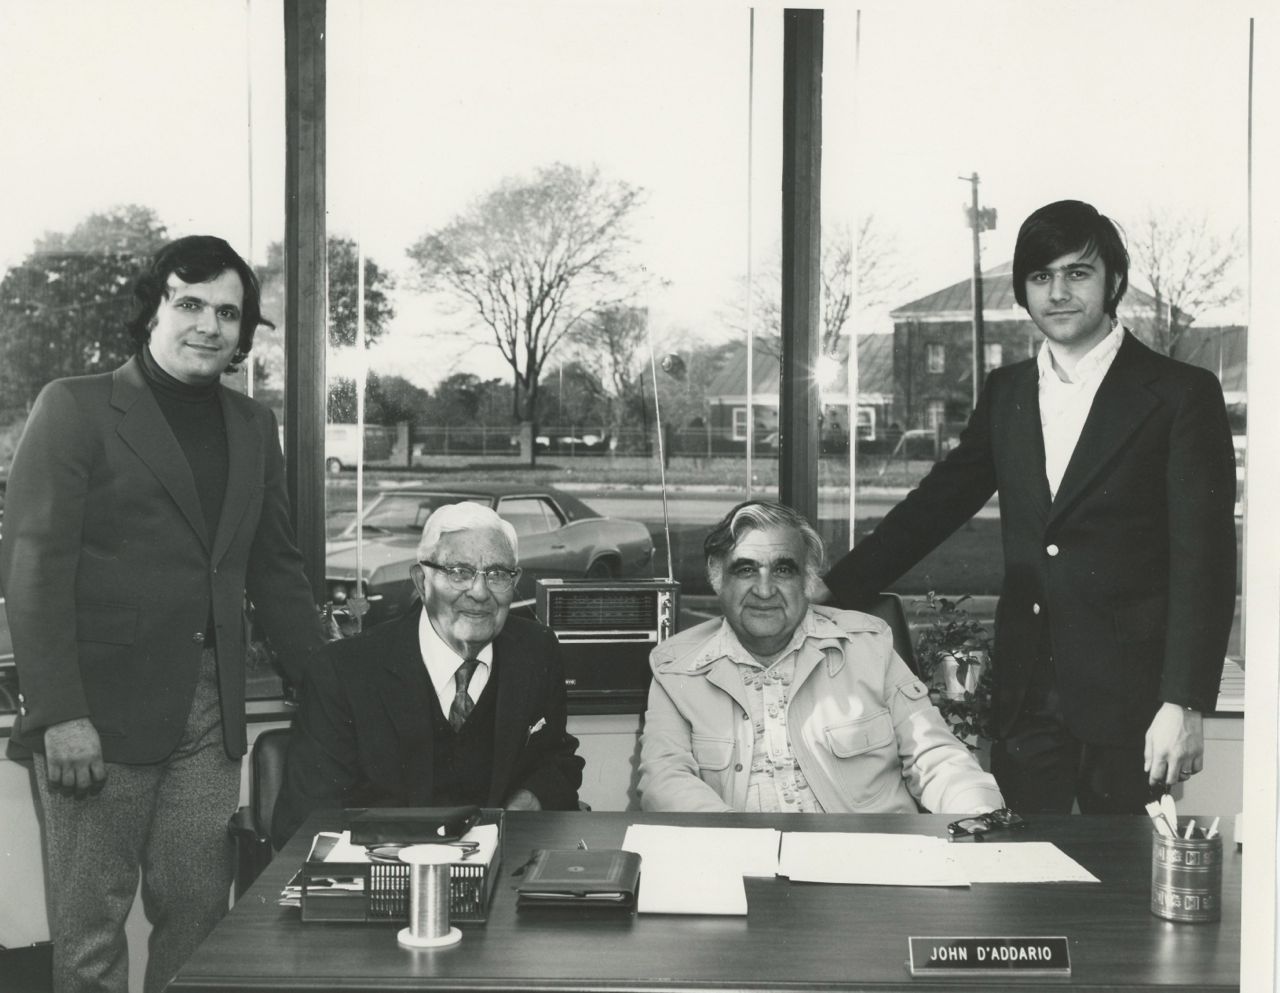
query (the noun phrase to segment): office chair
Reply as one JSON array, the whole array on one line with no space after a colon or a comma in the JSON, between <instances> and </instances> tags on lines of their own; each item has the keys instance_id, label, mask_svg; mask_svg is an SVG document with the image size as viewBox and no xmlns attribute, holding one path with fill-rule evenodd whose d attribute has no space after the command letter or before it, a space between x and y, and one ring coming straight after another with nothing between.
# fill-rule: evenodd
<instances>
[{"instance_id":1,"label":"office chair","mask_svg":"<svg viewBox=\"0 0 1280 993\"><path fill-rule=\"evenodd\" d=\"M27 946L12 948L0 947L0 993L53 993L52 943L46 941Z\"/></svg>"},{"instance_id":2,"label":"office chair","mask_svg":"<svg viewBox=\"0 0 1280 993\"><path fill-rule=\"evenodd\" d=\"M228 830L236 842L237 864L235 882L235 896L238 900L270 862L274 853L270 838L273 811L282 783L289 732L289 728L277 728L260 732L251 749L249 781L249 805L238 809L228 823Z\"/></svg>"},{"instance_id":3,"label":"office chair","mask_svg":"<svg viewBox=\"0 0 1280 993\"><path fill-rule=\"evenodd\" d=\"M899 595L890 593L881 593L876 596L875 600L863 608L867 612L885 621L890 627L895 651L918 678L924 679L914 649L914 641L902 599Z\"/></svg>"}]
</instances>

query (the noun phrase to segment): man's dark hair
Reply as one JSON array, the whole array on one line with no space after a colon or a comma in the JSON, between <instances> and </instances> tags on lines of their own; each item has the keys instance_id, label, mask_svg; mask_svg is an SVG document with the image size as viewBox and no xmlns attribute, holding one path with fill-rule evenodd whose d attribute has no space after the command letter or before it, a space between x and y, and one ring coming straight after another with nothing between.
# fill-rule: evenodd
<instances>
[{"instance_id":1,"label":"man's dark hair","mask_svg":"<svg viewBox=\"0 0 1280 993\"><path fill-rule=\"evenodd\" d=\"M1013 285L1016 302L1026 309L1026 279L1030 273L1069 253L1096 254L1104 265L1107 282L1107 313L1114 318L1116 310L1128 287L1129 257L1117 224L1090 205L1078 200L1061 200L1039 208L1024 221L1018 233L1013 262Z\"/></svg>"},{"instance_id":2,"label":"man's dark hair","mask_svg":"<svg viewBox=\"0 0 1280 993\"><path fill-rule=\"evenodd\" d=\"M243 286L242 314L239 343L226 371L234 371L249 356L257 326L275 327L274 323L262 316L259 282L252 268L225 240L214 236L194 235L174 240L160 249L137 279L134 286L134 314L126 326L139 352L149 340L154 319L161 301L169 294L168 279L173 274L190 285L211 281L227 270L235 271Z\"/></svg>"}]
</instances>

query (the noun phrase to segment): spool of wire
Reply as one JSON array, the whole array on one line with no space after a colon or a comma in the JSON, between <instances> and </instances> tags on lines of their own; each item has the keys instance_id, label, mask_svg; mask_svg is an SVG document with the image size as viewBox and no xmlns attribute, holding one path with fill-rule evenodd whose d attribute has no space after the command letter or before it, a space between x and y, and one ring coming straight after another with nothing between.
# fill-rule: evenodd
<instances>
[{"instance_id":1,"label":"spool of wire","mask_svg":"<svg viewBox=\"0 0 1280 993\"><path fill-rule=\"evenodd\" d=\"M457 849L450 846L422 844L408 847L400 851L399 858L410 866L409 889L410 894L409 925L398 933L398 940L401 945L416 948L431 948L451 945L461 940L461 930L450 926L449 897L450 863L457 857Z\"/></svg>"}]
</instances>

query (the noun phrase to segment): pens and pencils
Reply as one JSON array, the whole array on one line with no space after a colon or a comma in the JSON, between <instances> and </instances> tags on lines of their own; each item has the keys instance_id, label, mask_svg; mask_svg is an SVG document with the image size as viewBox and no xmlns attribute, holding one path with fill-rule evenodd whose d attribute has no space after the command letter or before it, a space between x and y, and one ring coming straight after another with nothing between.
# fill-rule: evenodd
<instances>
[{"instance_id":1,"label":"pens and pencils","mask_svg":"<svg viewBox=\"0 0 1280 993\"><path fill-rule=\"evenodd\" d=\"M1168 793L1164 793L1161 797L1146 804L1145 808L1157 833L1166 838L1181 838L1185 840L1207 840L1217 837L1220 820L1216 816L1206 831L1198 830L1196 818L1190 818L1180 830L1175 801Z\"/></svg>"}]
</instances>

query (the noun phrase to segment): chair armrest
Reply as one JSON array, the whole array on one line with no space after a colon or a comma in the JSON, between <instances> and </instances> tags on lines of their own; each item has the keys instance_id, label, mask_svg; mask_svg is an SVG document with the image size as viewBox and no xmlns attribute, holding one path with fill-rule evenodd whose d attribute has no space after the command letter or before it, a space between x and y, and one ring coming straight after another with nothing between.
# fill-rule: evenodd
<instances>
[{"instance_id":1,"label":"chair armrest","mask_svg":"<svg viewBox=\"0 0 1280 993\"><path fill-rule=\"evenodd\" d=\"M234 841L236 850L235 898L238 900L272 859L274 853L270 840L258 827L251 808L242 806L228 820L227 831Z\"/></svg>"},{"instance_id":2,"label":"chair armrest","mask_svg":"<svg viewBox=\"0 0 1280 993\"><path fill-rule=\"evenodd\" d=\"M245 806L237 809L233 815L229 818L227 826L228 833L239 843L260 842L269 842L269 840L260 829L257 824L251 807Z\"/></svg>"}]
</instances>

